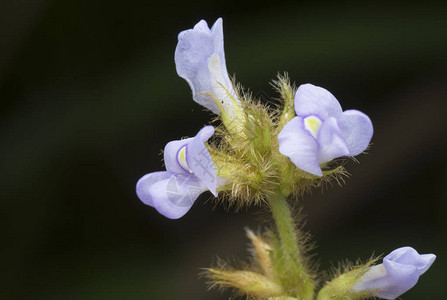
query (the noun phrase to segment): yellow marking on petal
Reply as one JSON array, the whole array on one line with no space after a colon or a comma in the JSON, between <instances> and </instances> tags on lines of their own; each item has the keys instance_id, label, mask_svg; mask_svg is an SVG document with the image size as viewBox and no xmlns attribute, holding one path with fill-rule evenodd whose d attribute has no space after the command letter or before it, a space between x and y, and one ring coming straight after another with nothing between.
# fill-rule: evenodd
<instances>
[{"instance_id":1,"label":"yellow marking on petal","mask_svg":"<svg viewBox=\"0 0 447 300\"><path fill-rule=\"evenodd\" d=\"M316 139L317 139L318 133L321 126L323 122L317 117L312 115L305 118L304 119L304 123L306 130L308 130L312 135Z\"/></svg>"},{"instance_id":2,"label":"yellow marking on petal","mask_svg":"<svg viewBox=\"0 0 447 300\"><path fill-rule=\"evenodd\" d=\"M186 145L179 150L177 156L177 160L181 167L186 170L192 173L192 172L189 167L186 158Z\"/></svg>"},{"instance_id":3,"label":"yellow marking on petal","mask_svg":"<svg viewBox=\"0 0 447 300\"><path fill-rule=\"evenodd\" d=\"M222 73L221 65L219 56L215 53L213 53L208 59L208 67L211 73L212 72L217 73L217 74Z\"/></svg>"}]
</instances>

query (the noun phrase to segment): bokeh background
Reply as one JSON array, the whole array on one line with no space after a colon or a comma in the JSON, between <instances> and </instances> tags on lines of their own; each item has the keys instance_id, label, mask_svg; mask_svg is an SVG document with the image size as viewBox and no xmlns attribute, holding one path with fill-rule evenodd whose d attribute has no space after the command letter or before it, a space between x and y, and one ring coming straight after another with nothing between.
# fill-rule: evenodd
<instances>
[{"instance_id":1,"label":"bokeh background","mask_svg":"<svg viewBox=\"0 0 447 300\"><path fill-rule=\"evenodd\" d=\"M211 24L219 17L224 17L225 46L228 70L246 87L266 98L276 96L269 83L280 72L287 71L294 82L319 84L334 93L345 109L356 108L368 114L374 122L375 132L369 154L358 157L360 164L351 162L346 166L352 175L344 187L335 186L317 190L300 200L308 217L306 228L313 234L322 271L345 259L354 260L388 252L401 246L411 245L421 253L435 253L439 258L414 289L401 299L444 299L447 249L446 135L447 121L447 7L424 1L414 4L371 1L367 4L321 1L314 5L306 1L179 1L23 0L1 0L0 5L0 93L1 181L0 196L1 264L0 297L7 299L229 299L230 293L206 290L206 280L198 278L199 269L215 263L218 257L248 259L244 226L259 230L269 226L266 211L256 206L236 213L213 205L205 193L184 218L175 221L166 219L137 199L134 189L136 181L146 173L163 169L160 151L168 141L194 135L212 116L193 101L188 85L176 74L173 56L178 32L191 27L203 17Z\"/></svg>"}]
</instances>

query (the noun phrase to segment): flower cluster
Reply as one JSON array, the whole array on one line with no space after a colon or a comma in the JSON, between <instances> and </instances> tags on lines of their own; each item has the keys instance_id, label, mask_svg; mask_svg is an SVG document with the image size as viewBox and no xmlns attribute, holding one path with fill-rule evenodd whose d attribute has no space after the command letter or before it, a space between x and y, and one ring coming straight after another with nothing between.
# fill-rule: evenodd
<instances>
[{"instance_id":1,"label":"flower cluster","mask_svg":"<svg viewBox=\"0 0 447 300\"><path fill-rule=\"evenodd\" d=\"M137 184L137 194L144 203L154 207L162 214L170 218L178 218L184 215L202 192L209 189L215 197L218 186L222 192L229 192L236 197L246 191L245 202L260 200L281 183L276 178L287 176L292 179L291 187L285 187L293 192L297 189L302 188L304 179L324 175L321 166L337 157L358 155L365 150L371 139L373 131L371 122L365 114L355 110L350 110L343 112L340 105L334 96L324 89L310 84L301 85L295 93L294 88L288 83L287 78L282 78L278 84L282 94L284 104L283 111L269 112L268 108L258 104L250 99L242 99L228 75L224 56L222 19L218 19L210 29L203 19L194 28L181 32L178 37L178 43L175 53L176 68L179 76L185 79L191 88L194 100L220 117L224 125L220 133L220 145L208 145L211 155L203 144L212 136L211 128L206 130L206 139L202 139L201 152L186 151L189 139L169 143L165 149L165 161L167 172L146 174ZM206 164L206 175L214 181L213 186L202 176L197 175L197 170L190 170L181 156L187 153L192 161L202 154ZM289 114L285 123L279 122L277 115L285 112L291 106L286 102L291 102L296 112L296 116ZM289 158L297 168L290 171L289 161L281 157L281 154ZM187 199L180 197L180 192L188 194ZM276 170L271 170L274 165L279 166ZM215 185L219 178L220 186ZM294 94L294 102L290 97Z\"/></svg>"},{"instance_id":2,"label":"flower cluster","mask_svg":"<svg viewBox=\"0 0 447 300\"><path fill-rule=\"evenodd\" d=\"M374 265L375 260L344 271L317 290L315 278L306 255L307 236L297 229L287 202L287 196L298 194L311 187L345 174L343 166L337 166L336 158L356 156L365 151L369 145L373 134L373 126L368 116L357 110L342 110L340 103L328 90L311 84L303 84L296 88L291 85L287 76L280 76L275 83L281 102L275 109L266 106L242 91L228 76L224 52L222 19L218 19L210 29L203 19L191 29L181 32L178 37L175 59L177 74L189 83L194 101L213 112L221 122L217 127L205 126L194 137L170 142L165 146L164 153L165 171L146 174L137 183L137 195L143 203L153 207L162 215L171 219L178 219L188 212L201 193L209 191L225 203L239 205L268 204L276 223L277 233L270 231L263 238L248 230L247 234L253 246L254 265L251 269L237 270L223 266L207 270L214 286L231 287L243 294L256 299L320 299L362 299L375 296L387 299L394 299L413 287L420 277L436 259L433 254L419 255L413 248L405 247L397 249L385 257L382 264Z\"/></svg>"}]
</instances>

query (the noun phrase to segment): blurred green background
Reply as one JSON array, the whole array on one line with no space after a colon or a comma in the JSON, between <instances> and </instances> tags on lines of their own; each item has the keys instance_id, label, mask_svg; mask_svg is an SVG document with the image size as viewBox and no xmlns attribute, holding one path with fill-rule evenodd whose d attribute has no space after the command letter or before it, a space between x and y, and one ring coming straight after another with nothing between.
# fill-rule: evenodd
<instances>
[{"instance_id":1,"label":"blurred green background","mask_svg":"<svg viewBox=\"0 0 447 300\"><path fill-rule=\"evenodd\" d=\"M224 18L225 46L228 70L246 87L267 97L277 97L268 82L286 70L297 85L309 82L327 88L339 99L345 109L356 108L368 114L374 123L375 133L369 154L358 157L360 164L350 163L346 166L352 175L344 187L334 186L315 191L300 201L308 218L306 229L313 234L322 271L345 259L355 260L389 252L401 246L411 245L421 253L435 253L439 258L413 290L404 295L402 299L444 299L447 246L446 138L447 118L447 7L424 1L414 4L322 2L287 1L171 1L167 2L99 0L1 0L0 5L0 105L1 169L0 207L1 249L1 299L229 299L230 293L206 290L206 280L197 276L201 268L216 262L217 257L247 259L245 225L257 230L268 226L266 210L256 207L234 212L212 204L209 193L202 195L188 214L180 220L168 220L138 200L134 190L136 181L146 173L163 169L160 151L169 140L194 135L212 116L192 100L189 86L176 74L173 56L178 33L205 18L211 25L219 16Z\"/></svg>"}]
</instances>

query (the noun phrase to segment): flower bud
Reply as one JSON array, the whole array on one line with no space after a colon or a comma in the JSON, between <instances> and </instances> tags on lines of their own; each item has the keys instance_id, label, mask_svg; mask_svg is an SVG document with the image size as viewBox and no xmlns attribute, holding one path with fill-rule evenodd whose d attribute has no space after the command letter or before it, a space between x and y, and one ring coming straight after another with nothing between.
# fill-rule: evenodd
<instances>
[{"instance_id":1,"label":"flower bud","mask_svg":"<svg viewBox=\"0 0 447 300\"><path fill-rule=\"evenodd\" d=\"M356 283L351 290L356 292L371 291L370 295L386 299L395 299L413 287L417 282L420 276L428 270L436 258L435 254L425 254L421 255L414 249L410 247L403 247L395 250L385 257L382 264L371 267Z\"/></svg>"}]
</instances>

